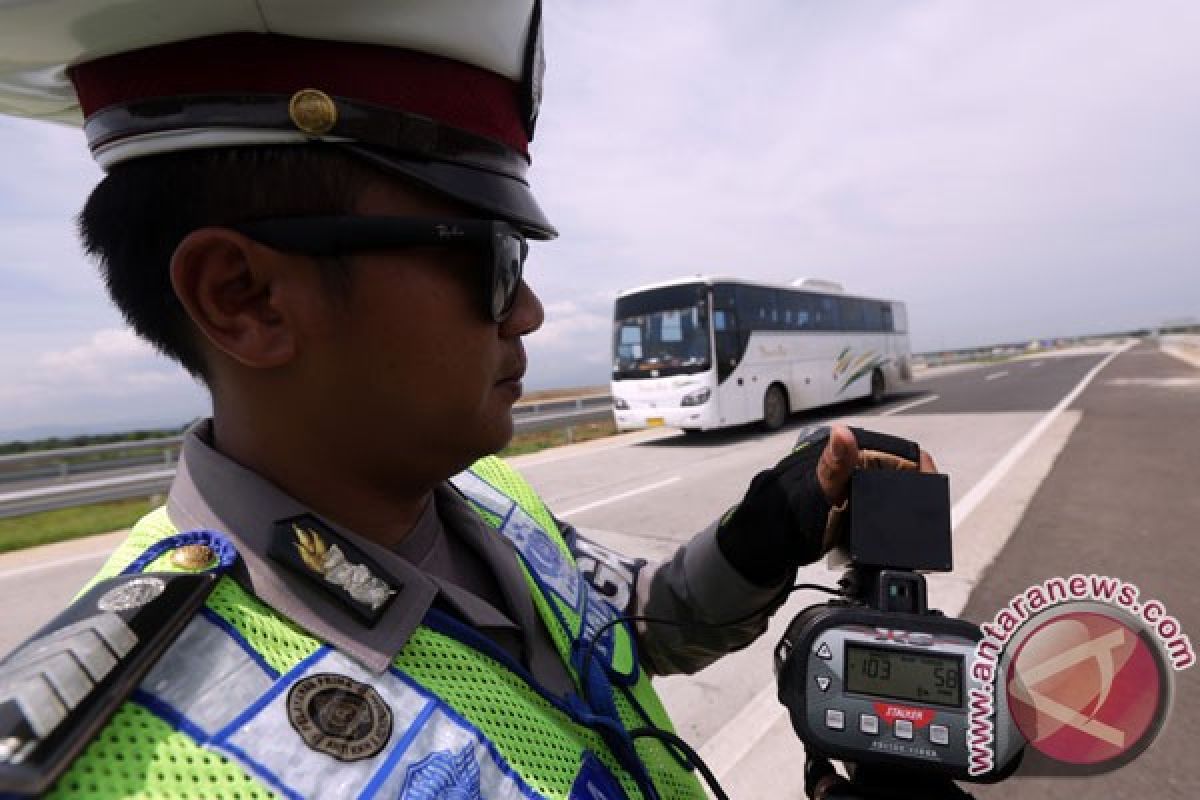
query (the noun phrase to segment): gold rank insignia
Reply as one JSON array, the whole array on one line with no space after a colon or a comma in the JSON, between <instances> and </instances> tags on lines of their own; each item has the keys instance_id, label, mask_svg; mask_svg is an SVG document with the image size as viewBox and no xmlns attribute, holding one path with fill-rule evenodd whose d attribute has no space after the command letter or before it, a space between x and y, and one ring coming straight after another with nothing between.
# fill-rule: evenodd
<instances>
[{"instance_id":1,"label":"gold rank insignia","mask_svg":"<svg viewBox=\"0 0 1200 800\"><path fill-rule=\"evenodd\" d=\"M294 93L289 103L289 116L298 129L308 134L318 136L326 134L334 128L338 119L337 106L331 97L318 89L303 89Z\"/></svg>"},{"instance_id":2,"label":"gold rank insignia","mask_svg":"<svg viewBox=\"0 0 1200 800\"><path fill-rule=\"evenodd\" d=\"M371 625L375 623L399 588L384 577L384 571L345 537L341 536L311 514L275 522L275 536L268 554L306 577L318 583Z\"/></svg>"},{"instance_id":3,"label":"gold rank insignia","mask_svg":"<svg viewBox=\"0 0 1200 800\"><path fill-rule=\"evenodd\" d=\"M191 571L195 571L207 568L212 565L216 557L214 552L209 546L202 544L189 544L175 549L171 554L170 560L172 565L178 568Z\"/></svg>"}]
</instances>

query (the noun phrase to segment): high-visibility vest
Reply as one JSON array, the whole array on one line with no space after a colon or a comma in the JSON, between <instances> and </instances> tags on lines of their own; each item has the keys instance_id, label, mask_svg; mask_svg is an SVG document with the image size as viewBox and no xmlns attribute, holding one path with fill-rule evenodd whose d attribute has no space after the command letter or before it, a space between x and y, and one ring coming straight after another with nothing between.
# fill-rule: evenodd
<instances>
[{"instance_id":1,"label":"high-visibility vest","mask_svg":"<svg viewBox=\"0 0 1200 800\"><path fill-rule=\"evenodd\" d=\"M563 699L539 690L524 668L482 635L448 615L431 609L384 675L372 674L263 604L226 576L221 578L203 608L57 784L51 797L252 799L268 797L407 798L556 798L598 800L648 797L647 782L662 800L706 797L695 776L672 751L653 738L629 739L629 731L650 726L670 731L671 723L638 660L632 631L624 621L609 626L616 613L584 580L550 514L530 486L501 460L487 457L453 480L483 519L515 545L537 609L578 686L587 659L586 691ZM178 534L162 507L143 518L97 577L115 575L156 541ZM145 571L178 572L168 552L149 565Z\"/></svg>"}]
</instances>

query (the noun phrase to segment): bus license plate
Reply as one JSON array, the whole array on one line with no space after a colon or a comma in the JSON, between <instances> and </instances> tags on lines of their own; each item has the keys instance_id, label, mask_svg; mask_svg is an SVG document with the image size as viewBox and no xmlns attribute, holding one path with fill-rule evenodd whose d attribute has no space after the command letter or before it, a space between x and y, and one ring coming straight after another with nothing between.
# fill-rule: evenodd
<instances>
[{"instance_id":1,"label":"bus license plate","mask_svg":"<svg viewBox=\"0 0 1200 800\"><path fill-rule=\"evenodd\" d=\"M649 417L646 421L648 427L660 427L664 425L665 421L663 417Z\"/></svg>"}]
</instances>

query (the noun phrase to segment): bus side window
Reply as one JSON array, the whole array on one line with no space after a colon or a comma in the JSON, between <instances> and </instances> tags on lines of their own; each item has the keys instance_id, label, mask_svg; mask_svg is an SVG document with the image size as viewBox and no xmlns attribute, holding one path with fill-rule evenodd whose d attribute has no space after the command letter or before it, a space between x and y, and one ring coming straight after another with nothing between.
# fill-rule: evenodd
<instances>
[{"instance_id":1,"label":"bus side window","mask_svg":"<svg viewBox=\"0 0 1200 800\"><path fill-rule=\"evenodd\" d=\"M819 296L814 298L816 305L817 311L814 329L829 331L841 329L839 314L839 304L837 298L826 296Z\"/></svg>"},{"instance_id":2,"label":"bus side window","mask_svg":"<svg viewBox=\"0 0 1200 800\"><path fill-rule=\"evenodd\" d=\"M752 329L769 329L776 324L778 317L775 300L775 292L770 289L754 286L738 286L736 289L737 305L743 324L747 325Z\"/></svg>"},{"instance_id":3,"label":"bus side window","mask_svg":"<svg viewBox=\"0 0 1200 800\"><path fill-rule=\"evenodd\" d=\"M792 294L787 297L787 302L790 307L792 318L790 328L794 330L805 330L814 328L813 319L812 298L802 294Z\"/></svg>"},{"instance_id":4,"label":"bus side window","mask_svg":"<svg viewBox=\"0 0 1200 800\"><path fill-rule=\"evenodd\" d=\"M851 331L861 331L865 330L865 321L863 308L864 304L862 300L854 298L843 298L841 302L841 326L842 330Z\"/></svg>"},{"instance_id":5,"label":"bus side window","mask_svg":"<svg viewBox=\"0 0 1200 800\"><path fill-rule=\"evenodd\" d=\"M874 301L863 301L862 303L865 313L865 322L864 329L868 331L875 332L884 330L882 313L880 304Z\"/></svg>"},{"instance_id":6,"label":"bus side window","mask_svg":"<svg viewBox=\"0 0 1200 800\"><path fill-rule=\"evenodd\" d=\"M736 367L741 357L741 344L735 316L731 311L715 310L714 315L714 328L718 382L723 382Z\"/></svg>"},{"instance_id":7,"label":"bus side window","mask_svg":"<svg viewBox=\"0 0 1200 800\"><path fill-rule=\"evenodd\" d=\"M881 303L880 307L882 326L881 330L888 332L894 332L894 325L892 309L891 305L887 303Z\"/></svg>"}]
</instances>

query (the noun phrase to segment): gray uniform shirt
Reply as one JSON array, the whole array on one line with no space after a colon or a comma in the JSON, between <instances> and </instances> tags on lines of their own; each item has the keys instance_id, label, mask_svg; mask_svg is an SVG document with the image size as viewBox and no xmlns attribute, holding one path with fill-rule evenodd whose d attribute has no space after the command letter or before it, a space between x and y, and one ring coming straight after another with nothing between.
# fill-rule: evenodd
<instances>
[{"instance_id":1,"label":"gray uniform shirt","mask_svg":"<svg viewBox=\"0 0 1200 800\"><path fill-rule=\"evenodd\" d=\"M242 557L232 576L255 596L293 622L378 674L386 670L435 601L519 660L543 687L561 696L574 687L535 608L513 547L484 523L451 485L439 487L415 527L395 551L379 546L330 519L323 521L373 559L398 586L397 594L374 626L368 626L314 582L300 577L268 556L275 521L312 512L273 484L212 448L210 422L201 422L185 436L178 471L167 500L167 513L178 530L213 529L230 537ZM668 562L638 568L627 585L619 585L618 570L596 570L588 576L599 591L612 598L630 599L623 612L654 617L657 621L637 624L640 661L653 674L692 672L745 645L765 629L768 616L779 606L778 591L748 584L727 562L716 547L714 524L678 550ZM562 525L569 544L596 563L620 558L594 543L585 542L570 525ZM735 626L709 627L746 616L751 617Z\"/></svg>"}]
</instances>

